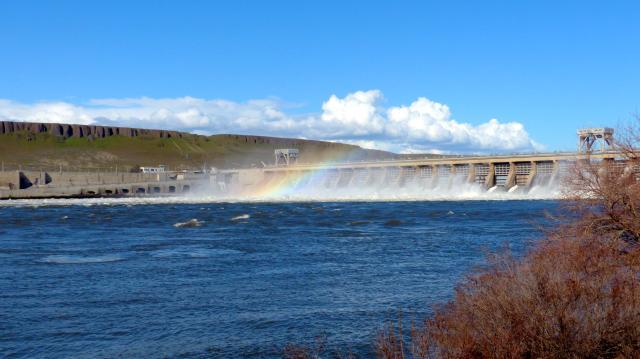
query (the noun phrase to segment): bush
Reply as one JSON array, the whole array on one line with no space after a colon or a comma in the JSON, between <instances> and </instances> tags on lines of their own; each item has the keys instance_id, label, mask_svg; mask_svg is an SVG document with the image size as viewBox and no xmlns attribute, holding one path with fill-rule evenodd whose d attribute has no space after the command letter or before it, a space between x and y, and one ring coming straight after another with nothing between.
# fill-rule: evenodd
<instances>
[{"instance_id":1,"label":"bush","mask_svg":"<svg viewBox=\"0 0 640 359\"><path fill-rule=\"evenodd\" d=\"M553 238L542 244L520 261L505 256L486 270L468 277L456 290L454 299L446 305L437 309L435 315L420 326L412 328L409 345L401 352L396 332L389 328L377 339L379 357L388 358L412 357L416 358L553 357L593 357L640 356L640 344L640 251L637 246L631 246L615 240Z\"/></svg>"},{"instance_id":2,"label":"bush","mask_svg":"<svg viewBox=\"0 0 640 359\"><path fill-rule=\"evenodd\" d=\"M283 359L318 359L322 358L345 359L357 359L356 355L349 351L345 353L338 351L328 352L326 348L327 339L326 335L318 335L312 345L303 345L291 343L287 344L284 348L282 354Z\"/></svg>"}]
</instances>

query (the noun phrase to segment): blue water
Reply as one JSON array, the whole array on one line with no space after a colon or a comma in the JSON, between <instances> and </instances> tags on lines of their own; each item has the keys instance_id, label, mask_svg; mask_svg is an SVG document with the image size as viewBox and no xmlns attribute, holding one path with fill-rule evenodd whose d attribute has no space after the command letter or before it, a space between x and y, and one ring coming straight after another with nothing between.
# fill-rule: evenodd
<instances>
[{"instance_id":1,"label":"blue water","mask_svg":"<svg viewBox=\"0 0 640 359\"><path fill-rule=\"evenodd\" d=\"M557 201L469 201L461 202L307 203L254 204L247 203L0 207L0 357L179 357L248 358L279 357L280 348L289 342L307 343L320 334L326 334L329 346L350 349L366 357L371 355L371 343L385 319L394 318L400 308L405 316L422 317L429 314L433 305L450 299L456 282L471 268L482 264L485 253L508 244L515 253L522 253L537 237L544 210L556 210ZM202 226L177 228L173 224L197 218Z\"/></svg>"}]
</instances>

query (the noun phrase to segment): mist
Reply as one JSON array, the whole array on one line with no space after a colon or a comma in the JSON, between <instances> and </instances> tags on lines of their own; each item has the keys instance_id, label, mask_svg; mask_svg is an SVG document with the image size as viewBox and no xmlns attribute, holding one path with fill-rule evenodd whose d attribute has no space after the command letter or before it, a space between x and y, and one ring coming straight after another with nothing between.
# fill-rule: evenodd
<instances>
[{"instance_id":1,"label":"mist","mask_svg":"<svg viewBox=\"0 0 640 359\"><path fill-rule=\"evenodd\" d=\"M532 183L531 187L515 186L507 190L503 187L497 186L487 189L483 184L468 182L466 176L454 176L440 178L400 177L385 175L364 177L355 174L347 179L340 177L335 170L322 169L301 174L285 174L277 176L267 177L255 183L245 184L238 182L228 183L222 180L213 180L203 194L219 200L239 201L387 201L418 200L422 201L451 200L497 200L520 199L559 199L561 194L561 187L557 179L541 177Z\"/></svg>"}]
</instances>

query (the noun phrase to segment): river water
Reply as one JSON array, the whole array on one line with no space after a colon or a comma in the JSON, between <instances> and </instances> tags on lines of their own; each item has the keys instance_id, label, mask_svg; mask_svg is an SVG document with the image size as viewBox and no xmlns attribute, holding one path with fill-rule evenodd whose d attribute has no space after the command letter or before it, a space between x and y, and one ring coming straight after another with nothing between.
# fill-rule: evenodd
<instances>
[{"instance_id":1,"label":"river water","mask_svg":"<svg viewBox=\"0 0 640 359\"><path fill-rule=\"evenodd\" d=\"M508 244L515 253L521 253L540 236L538 227L543 221L543 211L555 211L559 202L546 200L251 203L159 203L78 200L72 201L24 201L0 203L0 357L88 357L178 357L247 358L279 357L279 351L287 342L308 343L317 335L326 335L329 346L350 349L366 357L371 356L371 344L382 323L402 310L404 316L419 318L429 314L433 305L451 298L455 285L468 270L483 263L485 253ZM198 226L174 226L195 219Z\"/></svg>"}]
</instances>

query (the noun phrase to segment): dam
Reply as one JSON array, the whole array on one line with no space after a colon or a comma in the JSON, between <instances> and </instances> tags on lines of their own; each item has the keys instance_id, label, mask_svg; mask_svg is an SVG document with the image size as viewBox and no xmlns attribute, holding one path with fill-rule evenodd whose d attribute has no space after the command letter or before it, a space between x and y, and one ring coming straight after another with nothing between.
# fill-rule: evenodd
<instances>
[{"instance_id":1,"label":"dam","mask_svg":"<svg viewBox=\"0 0 640 359\"><path fill-rule=\"evenodd\" d=\"M261 168L220 170L210 174L212 186L216 192L250 196L276 192L292 194L298 192L323 190L325 194L347 189L357 192L367 188L369 193L401 191L408 188L415 195L435 190L453 192L464 187L472 187L479 191L515 192L525 194L534 188L547 187L558 183L576 161L607 161L616 166L628 166L619 153L613 149L613 129L607 128L578 129L578 152L567 152L482 156L448 156L439 158L405 159L398 160L331 163L299 163L297 149L275 149L275 164Z\"/></svg>"},{"instance_id":2,"label":"dam","mask_svg":"<svg viewBox=\"0 0 640 359\"><path fill-rule=\"evenodd\" d=\"M578 152L543 153L483 156L444 156L436 158L413 158L373 161L316 163L302 163L298 161L299 151L294 148L274 150L274 164L258 168L212 169L208 171L170 171L159 173L99 172L95 173L42 171L0 171L0 199L93 197L168 196L197 192L202 195L233 199L252 198L271 198L275 195L286 198L291 195L306 193L312 196L321 192L326 197L338 192L347 193L359 192L363 198L381 193L392 195L403 192L419 197L423 194L435 191L446 191L453 193L471 187L477 192L501 192L527 194L535 188L546 187L556 184L576 161L607 161L617 166L627 166L620 153L613 149L613 130L608 128L578 130Z\"/></svg>"},{"instance_id":3,"label":"dam","mask_svg":"<svg viewBox=\"0 0 640 359\"><path fill-rule=\"evenodd\" d=\"M413 159L409 160L318 164L293 164L250 169L239 169L221 170L211 174L211 182L215 184L216 189L223 192L232 189L241 193L250 192L254 189L282 185L300 187L310 185L332 189L351 187L390 187L399 188L414 186L430 189L444 186L450 187L466 183L474 184L486 190L515 191L526 192L534 186L543 186L555 182L568 170L570 165L576 161L591 159L607 160L623 166L625 165L616 151L588 155L576 153L531 154L502 156L467 156L433 159Z\"/></svg>"}]
</instances>

